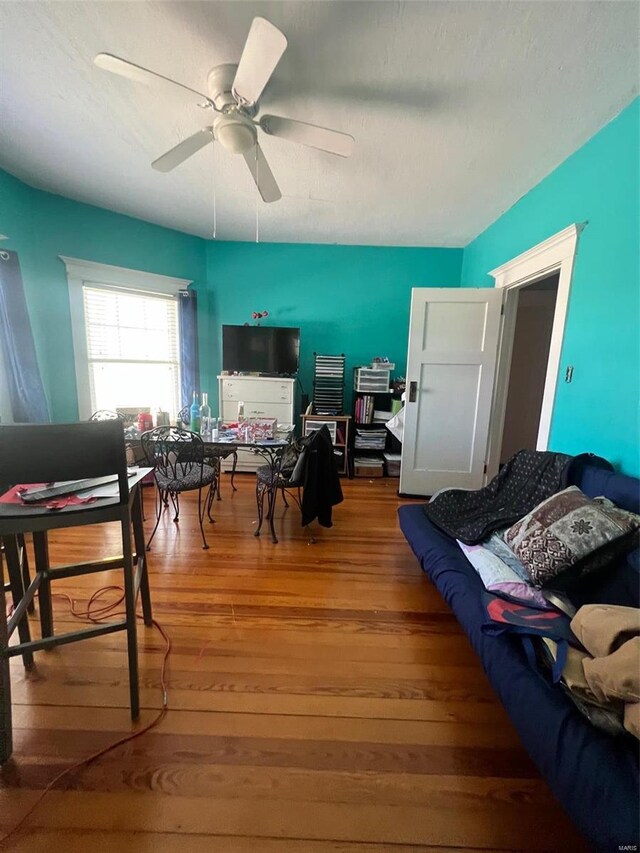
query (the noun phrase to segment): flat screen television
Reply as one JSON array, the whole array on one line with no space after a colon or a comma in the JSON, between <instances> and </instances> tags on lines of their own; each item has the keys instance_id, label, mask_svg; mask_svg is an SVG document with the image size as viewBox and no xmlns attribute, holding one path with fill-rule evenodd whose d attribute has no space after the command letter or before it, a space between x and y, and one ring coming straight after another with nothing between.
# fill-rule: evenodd
<instances>
[{"instance_id":1,"label":"flat screen television","mask_svg":"<svg viewBox=\"0 0 640 853\"><path fill-rule=\"evenodd\" d=\"M284 375L297 374L299 365L299 353L300 329L295 327L283 327L223 325L222 330L223 355L222 360L222 369L231 372L239 372Z\"/></svg>"}]
</instances>

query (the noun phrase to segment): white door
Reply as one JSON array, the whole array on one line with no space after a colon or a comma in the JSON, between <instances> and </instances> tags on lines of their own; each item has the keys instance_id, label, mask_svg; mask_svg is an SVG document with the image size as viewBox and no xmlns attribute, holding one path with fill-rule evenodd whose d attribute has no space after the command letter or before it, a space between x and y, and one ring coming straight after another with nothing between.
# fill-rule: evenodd
<instances>
[{"instance_id":1,"label":"white door","mask_svg":"<svg viewBox=\"0 0 640 853\"><path fill-rule=\"evenodd\" d=\"M415 495L430 495L445 487L478 489L483 485L500 328L503 293L500 289L442 288L415 288L412 293L408 356L406 409L401 462L400 493Z\"/></svg>"}]
</instances>

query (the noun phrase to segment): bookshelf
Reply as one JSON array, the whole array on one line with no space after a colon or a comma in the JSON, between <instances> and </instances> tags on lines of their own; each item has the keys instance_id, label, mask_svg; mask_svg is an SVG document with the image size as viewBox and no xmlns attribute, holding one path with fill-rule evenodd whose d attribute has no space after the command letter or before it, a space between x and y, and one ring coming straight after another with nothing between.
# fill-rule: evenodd
<instances>
[{"instance_id":1,"label":"bookshelf","mask_svg":"<svg viewBox=\"0 0 640 853\"><path fill-rule=\"evenodd\" d=\"M381 477L386 475L387 470L393 471L392 476L396 476L394 461L386 458L399 456L400 444L386 429L386 422L392 415L394 397L390 387L390 370L361 368L354 368L352 452L354 476L371 477Z\"/></svg>"}]
</instances>

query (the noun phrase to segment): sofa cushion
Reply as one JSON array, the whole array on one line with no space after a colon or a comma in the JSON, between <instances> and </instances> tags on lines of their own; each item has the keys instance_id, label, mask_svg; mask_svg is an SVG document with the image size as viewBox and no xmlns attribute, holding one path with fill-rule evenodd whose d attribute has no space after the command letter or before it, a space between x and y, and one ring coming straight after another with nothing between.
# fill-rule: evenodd
<instances>
[{"instance_id":1,"label":"sofa cushion","mask_svg":"<svg viewBox=\"0 0 640 853\"><path fill-rule=\"evenodd\" d=\"M505 540L527 569L534 584L539 587L566 588L575 584L582 576L598 570L634 547L640 522L640 517L614 506L609 500L602 498L590 499L575 486L571 486L544 501L506 532Z\"/></svg>"}]
</instances>

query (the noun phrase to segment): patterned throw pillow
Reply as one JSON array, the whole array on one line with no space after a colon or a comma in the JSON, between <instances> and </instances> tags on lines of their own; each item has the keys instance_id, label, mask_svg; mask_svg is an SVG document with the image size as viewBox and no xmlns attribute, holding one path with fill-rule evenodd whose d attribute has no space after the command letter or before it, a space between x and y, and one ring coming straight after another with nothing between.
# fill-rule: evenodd
<instances>
[{"instance_id":1,"label":"patterned throw pillow","mask_svg":"<svg viewBox=\"0 0 640 853\"><path fill-rule=\"evenodd\" d=\"M505 540L527 570L535 586L563 589L573 586L585 575L598 570L635 547L640 527L640 517L618 508L605 498L590 499L576 487L572 486L548 498L506 532Z\"/></svg>"}]
</instances>

